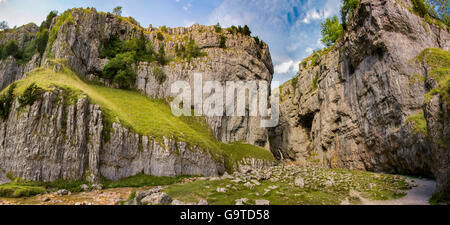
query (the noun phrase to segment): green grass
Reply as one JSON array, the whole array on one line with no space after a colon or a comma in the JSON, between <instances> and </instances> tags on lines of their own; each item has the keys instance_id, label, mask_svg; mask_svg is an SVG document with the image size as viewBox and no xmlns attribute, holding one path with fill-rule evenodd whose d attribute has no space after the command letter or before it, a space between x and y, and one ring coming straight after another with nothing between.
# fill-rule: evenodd
<instances>
[{"instance_id":1,"label":"green grass","mask_svg":"<svg viewBox=\"0 0 450 225\"><path fill-rule=\"evenodd\" d=\"M413 125L414 133L417 134L422 134L426 136L427 136L428 133L427 128L427 123L424 116L424 112L422 111L418 113L410 116L406 119L407 124L408 123L411 123L412 127Z\"/></svg>"},{"instance_id":2,"label":"green grass","mask_svg":"<svg viewBox=\"0 0 450 225\"><path fill-rule=\"evenodd\" d=\"M426 102L429 102L434 95L439 95L444 103L446 100L449 105L450 101L449 95L450 91L450 52L441 49L435 48L426 49L414 59L432 68L428 71L428 76L434 80L437 85L430 92L425 95Z\"/></svg>"},{"instance_id":3,"label":"green grass","mask_svg":"<svg viewBox=\"0 0 450 225\"><path fill-rule=\"evenodd\" d=\"M56 87L66 90L73 104L76 99L84 96L88 96L91 102L100 106L104 115L107 125L104 129L110 132L112 121L119 121L122 125L131 129L141 135L147 135L158 141L162 141L164 137L171 138L177 141L185 142L192 146L198 146L203 150L208 150L212 153L212 157L217 160L226 157L225 161L229 163L233 163L244 158L258 158L270 160L275 160L269 151L259 147L238 143L225 144L218 141L204 119L200 117L177 117L173 116L169 105L163 100L154 100L144 96L134 90L128 90L116 89L97 85L86 82L81 79L70 70L64 67L61 72L54 72L50 69L39 68L29 73L25 79L16 82L15 95L21 97L27 88L34 83L39 87L46 91L52 90ZM226 167L231 168L232 164ZM55 60L53 63L59 64Z\"/></svg>"},{"instance_id":4,"label":"green grass","mask_svg":"<svg viewBox=\"0 0 450 225\"><path fill-rule=\"evenodd\" d=\"M179 184L171 185L164 190L168 195L175 199L185 202L197 202L201 199L206 199L212 205L234 205L236 199L245 198L249 199L248 204L254 204L255 200L262 199L269 200L271 205L313 205L340 204L344 199L348 198L352 204L359 204L359 199L352 199L349 195L349 190L354 190L360 193L366 198L376 200L385 200L399 198L405 196L405 192L408 188L404 178L385 174L378 174L360 171L353 171L342 169L306 168L303 173L297 174L291 178L288 176L276 182L272 182L269 180L260 181L260 185L256 186L252 189L246 187L241 183L237 184L227 179L213 181L205 180L199 180L184 184ZM295 186L294 181L295 177L302 177L305 182L305 188L300 188ZM324 186L323 182L328 176L334 179L335 185L331 187ZM226 188L229 190L224 193L220 193L215 190L219 187ZM278 188L266 192L270 186L278 186ZM289 173L289 171L284 172L280 168L281 173ZM369 187L371 183L373 187Z\"/></svg>"},{"instance_id":5,"label":"green grass","mask_svg":"<svg viewBox=\"0 0 450 225\"><path fill-rule=\"evenodd\" d=\"M116 181L103 181L103 187L106 188L130 187L138 187L153 186L168 185L181 182L182 181L186 178L192 177L190 176L167 177L159 177L148 175L143 174L139 174L134 176L126 178Z\"/></svg>"},{"instance_id":6,"label":"green grass","mask_svg":"<svg viewBox=\"0 0 450 225\"><path fill-rule=\"evenodd\" d=\"M47 191L44 187L28 185L24 184L8 183L10 184L4 184L0 185L0 197L15 198L23 197L27 197L39 194L45 193Z\"/></svg>"},{"instance_id":7,"label":"green grass","mask_svg":"<svg viewBox=\"0 0 450 225\"><path fill-rule=\"evenodd\" d=\"M448 183L445 187L443 191L439 192L437 192L430 198L429 203L433 205L440 204L445 204L450 205L450 183Z\"/></svg>"}]
</instances>

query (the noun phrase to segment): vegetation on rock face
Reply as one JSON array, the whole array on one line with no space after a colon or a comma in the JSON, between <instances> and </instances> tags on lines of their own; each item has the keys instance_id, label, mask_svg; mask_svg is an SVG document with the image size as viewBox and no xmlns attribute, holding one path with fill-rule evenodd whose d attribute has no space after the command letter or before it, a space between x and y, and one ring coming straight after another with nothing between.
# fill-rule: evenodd
<instances>
[{"instance_id":1,"label":"vegetation on rock face","mask_svg":"<svg viewBox=\"0 0 450 225\"><path fill-rule=\"evenodd\" d=\"M17 85L13 84L9 86L8 90L4 93L0 95L0 117L4 120L8 118L10 110L14 100L14 91L16 86Z\"/></svg>"},{"instance_id":2,"label":"vegetation on rock face","mask_svg":"<svg viewBox=\"0 0 450 225\"><path fill-rule=\"evenodd\" d=\"M428 70L427 78L431 78L436 85L431 91L427 93L425 97L427 102L435 95L439 95L442 101L447 103L447 105L450 105L450 52L440 49L434 48L424 49L424 51L416 57L416 60L425 65L432 68Z\"/></svg>"},{"instance_id":3,"label":"vegetation on rock face","mask_svg":"<svg viewBox=\"0 0 450 225\"><path fill-rule=\"evenodd\" d=\"M415 135L416 134L422 134L426 136L427 136L427 123L424 116L424 112L422 111L418 113L410 116L406 119L406 122L411 124L413 127Z\"/></svg>"},{"instance_id":4,"label":"vegetation on rock face","mask_svg":"<svg viewBox=\"0 0 450 225\"><path fill-rule=\"evenodd\" d=\"M341 18L343 29L346 30L346 26L348 17L358 6L360 2L359 0L342 0L342 4L343 4L340 11L341 14Z\"/></svg>"},{"instance_id":5,"label":"vegetation on rock face","mask_svg":"<svg viewBox=\"0 0 450 225\"><path fill-rule=\"evenodd\" d=\"M318 89L318 80L319 76L318 71L314 76L311 83L311 91L313 92Z\"/></svg>"},{"instance_id":6,"label":"vegetation on rock face","mask_svg":"<svg viewBox=\"0 0 450 225\"><path fill-rule=\"evenodd\" d=\"M120 6L118 6L114 8L112 13L117 16L121 16L122 12L122 7Z\"/></svg>"},{"instance_id":7,"label":"vegetation on rock face","mask_svg":"<svg viewBox=\"0 0 450 225\"><path fill-rule=\"evenodd\" d=\"M153 75L158 82L160 84L164 83L164 82L167 78L166 74L164 72L161 67L157 66L155 67L154 67L153 71Z\"/></svg>"},{"instance_id":8,"label":"vegetation on rock face","mask_svg":"<svg viewBox=\"0 0 450 225\"><path fill-rule=\"evenodd\" d=\"M269 161L273 161L274 157L269 151L259 147L238 143L225 144L217 141L212 131L203 118L193 117L177 117L173 116L170 106L165 102L161 100L153 100L148 98L133 90L128 90L116 89L87 83L82 80L66 67L62 66L62 71L56 73L49 69L40 68L33 71L25 78L15 83L17 86L14 90L15 96L22 96L26 92L34 93L30 87L38 87L45 91L53 90L56 87L72 92L75 98L80 98L86 95L92 103L100 106L104 116L104 120L112 124L111 121L120 121L121 125L130 129L134 132L141 135L146 135L158 141L163 141L163 137L169 137L177 141L185 142L192 146L197 146L203 150L209 151L214 159L218 159L225 158L227 168L231 169L236 163L244 158L252 158L263 159Z\"/></svg>"},{"instance_id":9,"label":"vegetation on rock face","mask_svg":"<svg viewBox=\"0 0 450 225\"><path fill-rule=\"evenodd\" d=\"M411 0L412 4L412 11L421 17L422 17L430 24L436 24L442 27L450 27L450 19L449 4L447 0Z\"/></svg>"},{"instance_id":10,"label":"vegetation on rock face","mask_svg":"<svg viewBox=\"0 0 450 225\"><path fill-rule=\"evenodd\" d=\"M188 39L184 46L182 43L181 45L177 44L175 48L175 52L177 56L178 57L182 59L187 59L188 63L189 62L194 58L205 56L207 54L202 53L199 48L195 42L191 37L190 39Z\"/></svg>"},{"instance_id":11,"label":"vegetation on rock face","mask_svg":"<svg viewBox=\"0 0 450 225\"><path fill-rule=\"evenodd\" d=\"M40 98L43 93L43 89L39 87L34 83L31 83L19 97L18 100L21 108L22 107L28 105L32 105L36 100Z\"/></svg>"},{"instance_id":12,"label":"vegetation on rock face","mask_svg":"<svg viewBox=\"0 0 450 225\"><path fill-rule=\"evenodd\" d=\"M225 35L221 34L219 37L219 47L222 48L226 48L226 43L227 37ZM258 40L259 42L259 39Z\"/></svg>"},{"instance_id":13,"label":"vegetation on rock face","mask_svg":"<svg viewBox=\"0 0 450 225\"><path fill-rule=\"evenodd\" d=\"M237 26L239 27L233 26L232 26L226 29L231 33L233 34L237 34L239 33L246 36L250 36L251 34L251 32L248 26L246 25L243 26L245 27Z\"/></svg>"},{"instance_id":14,"label":"vegetation on rock face","mask_svg":"<svg viewBox=\"0 0 450 225\"><path fill-rule=\"evenodd\" d=\"M150 62L154 61L155 56L153 47L151 42L145 38L145 37L142 31L138 38L135 37L128 41L122 41L117 35L113 35L108 39L102 42L99 49L99 56L102 58L107 58L111 60L108 63L104 68L102 74L103 78L111 80L120 88L129 88L133 86L136 78L133 66L137 61L145 61Z\"/></svg>"},{"instance_id":15,"label":"vegetation on rock face","mask_svg":"<svg viewBox=\"0 0 450 225\"><path fill-rule=\"evenodd\" d=\"M341 37L343 30L342 26L337 16L335 16L331 18L327 18L321 25L321 31L322 37L321 42L325 44L328 47L332 46L337 40Z\"/></svg>"}]
</instances>

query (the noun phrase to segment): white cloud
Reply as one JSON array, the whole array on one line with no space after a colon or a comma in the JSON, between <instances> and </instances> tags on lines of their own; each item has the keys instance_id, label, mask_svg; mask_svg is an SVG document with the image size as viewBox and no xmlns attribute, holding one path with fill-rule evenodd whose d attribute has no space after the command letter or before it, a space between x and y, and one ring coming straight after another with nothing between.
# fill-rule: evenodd
<instances>
[{"instance_id":1,"label":"white cloud","mask_svg":"<svg viewBox=\"0 0 450 225\"><path fill-rule=\"evenodd\" d=\"M294 62L293 60L289 60L289 61L284 62L280 64L277 64L274 69L276 74L293 74L293 75L297 73L298 71L298 66L297 66L299 62Z\"/></svg>"},{"instance_id":2,"label":"white cloud","mask_svg":"<svg viewBox=\"0 0 450 225\"><path fill-rule=\"evenodd\" d=\"M192 3L190 1L189 3L184 6L183 5L183 10L187 11L192 7Z\"/></svg>"},{"instance_id":3,"label":"white cloud","mask_svg":"<svg viewBox=\"0 0 450 225\"><path fill-rule=\"evenodd\" d=\"M305 49L305 52L309 54L311 54L313 51L313 49L309 47Z\"/></svg>"},{"instance_id":4,"label":"white cloud","mask_svg":"<svg viewBox=\"0 0 450 225\"><path fill-rule=\"evenodd\" d=\"M312 21L310 20L319 20L323 18L324 16L324 12L319 12L315 9L312 9L307 12L305 17L304 18L301 22L308 24Z\"/></svg>"},{"instance_id":5,"label":"white cloud","mask_svg":"<svg viewBox=\"0 0 450 225\"><path fill-rule=\"evenodd\" d=\"M0 0L0 3L6 3L8 1L6 0Z\"/></svg>"}]
</instances>

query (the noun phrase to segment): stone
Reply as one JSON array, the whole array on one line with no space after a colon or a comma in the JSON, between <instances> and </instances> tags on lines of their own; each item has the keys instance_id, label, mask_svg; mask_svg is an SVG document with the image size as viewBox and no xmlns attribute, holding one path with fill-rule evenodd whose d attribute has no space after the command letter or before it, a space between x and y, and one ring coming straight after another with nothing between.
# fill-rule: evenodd
<instances>
[{"instance_id":1,"label":"stone","mask_svg":"<svg viewBox=\"0 0 450 225\"><path fill-rule=\"evenodd\" d=\"M255 200L255 205L270 205L270 201L266 200Z\"/></svg>"},{"instance_id":2,"label":"stone","mask_svg":"<svg viewBox=\"0 0 450 225\"><path fill-rule=\"evenodd\" d=\"M244 186L250 189L253 189L255 185L249 182L248 182L244 184Z\"/></svg>"},{"instance_id":3,"label":"stone","mask_svg":"<svg viewBox=\"0 0 450 225\"><path fill-rule=\"evenodd\" d=\"M296 186L300 188L304 188L305 184L304 180L301 178L299 177L295 179L294 184Z\"/></svg>"},{"instance_id":4,"label":"stone","mask_svg":"<svg viewBox=\"0 0 450 225\"><path fill-rule=\"evenodd\" d=\"M79 187L84 191L88 191L89 189L89 187L85 184L83 184Z\"/></svg>"},{"instance_id":5,"label":"stone","mask_svg":"<svg viewBox=\"0 0 450 225\"><path fill-rule=\"evenodd\" d=\"M226 171L222 176L223 179L233 179L233 176L229 175Z\"/></svg>"},{"instance_id":6,"label":"stone","mask_svg":"<svg viewBox=\"0 0 450 225\"><path fill-rule=\"evenodd\" d=\"M242 205L247 204L245 203L249 200L246 198L239 198L241 199L237 199L235 200L236 204L234 205Z\"/></svg>"},{"instance_id":7,"label":"stone","mask_svg":"<svg viewBox=\"0 0 450 225\"><path fill-rule=\"evenodd\" d=\"M61 189L57 191L56 194L61 196L66 195L70 194L68 193L70 192L64 189Z\"/></svg>"},{"instance_id":8,"label":"stone","mask_svg":"<svg viewBox=\"0 0 450 225\"><path fill-rule=\"evenodd\" d=\"M163 192L158 192L149 195L143 198L141 201L142 204L153 205L166 205L171 203L172 201L171 197L165 193Z\"/></svg>"},{"instance_id":9,"label":"stone","mask_svg":"<svg viewBox=\"0 0 450 225\"><path fill-rule=\"evenodd\" d=\"M219 187L215 190L220 193L224 193L228 191L228 189L226 188Z\"/></svg>"},{"instance_id":10,"label":"stone","mask_svg":"<svg viewBox=\"0 0 450 225\"><path fill-rule=\"evenodd\" d=\"M205 199L200 199L197 205L209 205L207 200Z\"/></svg>"}]
</instances>

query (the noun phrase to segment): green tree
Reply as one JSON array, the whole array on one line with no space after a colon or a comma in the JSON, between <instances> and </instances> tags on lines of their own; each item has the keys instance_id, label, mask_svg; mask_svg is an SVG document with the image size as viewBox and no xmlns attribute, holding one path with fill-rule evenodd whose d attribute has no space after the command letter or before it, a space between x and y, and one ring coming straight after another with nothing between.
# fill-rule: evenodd
<instances>
[{"instance_id":1,"label":"green tree","mask_svg":"<svg viewBox=\"0 0 450 225\"><path fill-rule=\"evenodd\" d=\"M120 6L118 6L114 8L112 13L115 15L120 16L121 16L122 12L122 7Z\"/></svg>"},{"instance_id":2,"label":"green tree","mask_svg":"<svg viewBox=\"0 0 450 225\"><path fill-rule=\"evenodd\" d=\"M215 28L215 32L218 33L222 32L222 29L219 22L213 27Z\"/></svg>"},{"instance_id":3,"label":"green tree","mask_svg":"<svg viewBox=\"0 0 450 225\"><path fill-rule=\"evenodd\" d=\"M108 63L104 68L102 74L103 78L111 80L121 88L128 88L132 85L136 78L136 75L134 71L132 66L134 65L135 61L135 57L134 52L127 52L118 54L108 62Z\"/></svg>"},{"instance_id":4,"label":"green tree","mask_svg":"<svg viewBox=\"0 0 450 225\"><path fill-rule=\"evenodd\" d=\"M47 16L46 20L42 22L41 26L40 27L40 31L43 31L45 29L49 29L53 20L53 18L57 17L58 15L58 11L54 10L50 12Z\"/></svg>"},{"instance_id":5,"label":"green tree","mask_svg":"<svg viewBox=\"0 0 450 225\"><path fill-rule=\"evenodd\" d=\"M10 29L9 28L8 23L5 21L1 21L0 24L0 30Z\"/></svg>"},{"instance_id":6,"label":"green tree","mask_svg":"<svg viewBox=\"0 0 450 225\"><path fill-rule=\"evenodd\" d=\"M246 24L242 29L242 33L245 35L250 36L251 34L251 32L248 26Z\"/></svg>"},{"instance_id":7,"label":"green tree","mask_svg":"<svg viewBox=\"0 0 450 225\"><path fill-rule=\"evenodd\" d=\"M46 48L49 37L49 34L48 29L44 29L43 31L38 32L36 39L36 48L38 52L39 52L42 56Z\"/></svg>"},{"instance_id":8,"label":"green tree","mask_svg":"<svg viewBox=\"0 0 450 225\"><path fill-rule=\"evenodd\" d=\"M332 45L339 39L342 34L343 30L342 26L337 16L335 16L331 18L327 18L321 25L321 31L322 37L321 42L325 44L328 47Z\"/></svg>"},{"instance_id":9,"label":"green tree","mask_svg":"<svg viewBox=\"0 0 450 225\"><path fill-rule=\"evenodd\" d=\"M9 40L5 46L6 55L9 56L15 56L18 52L19 49L17 45L14 40Z\"/></svg>"},{"instance_id":10,"label":"green tree","mask_svg":"<svg viewBox=\"0 0 450 225\"><path fill-rule=\"evenodd\" d=\"M166 63L165 49L164 49L165 47L162 43L159 47L158 53L157 60L161 65L165 65Z\"/></svg>"},{"instance_id":11,"label":"green tree","mask_svg":"<svg viewBox=\"0 0 450 225\"><path fill-rule=\"evenodd\" d=\"M429 0L429 2L431 5L430 10L435 10L438 18L442 20L447 26L450 26L450 4L448 0Z\"/></svg>"},{"instance_id":12,"label":"green tree","mask_svg":"<svg viewBox=\"0 0 450 225\"><path fill-rule=\"evenodd\" d=\"M341 11L341 18L344 31L346 28L347 16L352 13L354 9L358 7L359 3L360 3L359 0L342 0L342 7L340 11Z\"/></svg>"},{"instance_id":13,"label":"green tree","mask_svg":"<svg viewBox=\"0 0 450 225\"><path fill-rule=\"evenodd\" d=\"M225 35L221 34L219 37L219 47L222 48L226 48L226 43L227 37Z\"/></svg>"},{"instance_id":14,"label":"green tree","mask_svg":"<svg viewBox=\"0 0 450 225\"><path fill-rule=\"evenodd\" d=\"M429 9L430 5L429 5L428 1L420 0L412 0L413 8L414 11L418 13L421 17L425 17L429 13Z\"/></svg>"},{"instance_id":15,"label":"green tree","mask_svg":"<svg viewBox=\"0 0 450 225\"><path fill-rule=\"evenodd\" d=\"M158 32L157 35L157 39L161 41L165 40L164 39L164 37L161 32Z\"/></svg>"}]
</instances>

